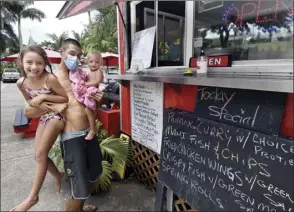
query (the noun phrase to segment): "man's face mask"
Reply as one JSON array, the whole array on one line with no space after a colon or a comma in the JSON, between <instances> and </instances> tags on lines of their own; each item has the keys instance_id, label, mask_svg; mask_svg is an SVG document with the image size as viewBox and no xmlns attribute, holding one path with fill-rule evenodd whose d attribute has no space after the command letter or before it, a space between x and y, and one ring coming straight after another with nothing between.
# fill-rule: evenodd
<instances>
[{"instance_id":1,"label":"man's face mask","mask_svg":"<svg viewBox=\"0 0 294 212\"><path fill-rule=\"evenodd\" d=\"M67 57L64 62L65 62L66 67L71 71L74 72L77 70L79 64L79 60L78 60L77 56L67 55Z\"/></svg>"}]
</instances>

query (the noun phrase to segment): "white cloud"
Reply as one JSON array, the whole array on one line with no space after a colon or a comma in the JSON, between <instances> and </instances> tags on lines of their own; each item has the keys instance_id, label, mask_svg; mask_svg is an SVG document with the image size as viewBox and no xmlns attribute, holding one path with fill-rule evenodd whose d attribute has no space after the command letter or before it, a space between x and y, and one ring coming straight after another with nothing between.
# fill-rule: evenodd
<instances>
[{"instance_id":1,"label":"white cloud","mask_svg":"<svg viewBox=\"0 0 294 212\"><path fill-rule=\"evenodd\" d=\"M41 23L37 21L32 21L29 19L22 19L22 29L23 43L27 45L30 33L30 31L33 38L36 42L41 42L49 38L45 35L48 33L55 33L58 35L65 31L71 32L73 30L80 33L84 29L84 24L88 24L88 14L86 13L71 17L65 19L59 20L56 17L58 13L66 1L35 1L32 7L42 10L46 14L46 18ZM16 33L18 34L18 31L16 25L14 27Z\"/></svg>"}]
</instances>

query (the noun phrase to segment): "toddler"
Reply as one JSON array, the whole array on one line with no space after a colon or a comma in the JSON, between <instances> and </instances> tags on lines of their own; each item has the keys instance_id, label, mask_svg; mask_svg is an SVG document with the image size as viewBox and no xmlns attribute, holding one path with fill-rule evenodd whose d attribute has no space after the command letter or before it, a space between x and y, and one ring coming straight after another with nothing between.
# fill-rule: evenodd
<instances>
[{"instance_id":1,"label":"toddler","mask_svg":"<svg viewBox=\"0 0 294 212\"><path fill-rule=\"evenodd\" d=\"M90 126L90 130L88 134L85 139L88 140L92 140L95 135L96 131L95 121L97 116L97 110L96 103L92 96L94 94L98 91L99 84L103 81L103 74L100 68L100 65L102 61L101 53L96 51L90 52L87 56L86 62L90 70L88 73L79 68L75 71L70 73L70 79L72 82L72 86L75 97L78 101L86 106L85 110Z\"/></svg>"}]
</instances>

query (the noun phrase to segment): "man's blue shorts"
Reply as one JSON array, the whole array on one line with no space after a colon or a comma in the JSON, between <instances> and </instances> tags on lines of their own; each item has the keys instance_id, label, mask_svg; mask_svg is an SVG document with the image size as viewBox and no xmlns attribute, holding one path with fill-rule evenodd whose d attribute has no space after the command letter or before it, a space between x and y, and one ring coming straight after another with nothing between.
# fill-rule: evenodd
<instances>
[{"instance_id":1,"label":"man's blue shorts","mask_svg":"<svg viewBox=\"0 0 294 212\"><path fill-rule=\"evenodd\" d=\"M88 132L88 128L87 130L74 132L70 133L65 133L61 135L61 139L60 144L62 152L62 156L64 161L64 166L65 174L69 177L71 192L71 197L74 199L86 199L90 196L91 192L91 184L95 182L99 178L102 173L102 156L100 146L96 136L91 140L84 140Z\"/></svg>"}]
</instances>

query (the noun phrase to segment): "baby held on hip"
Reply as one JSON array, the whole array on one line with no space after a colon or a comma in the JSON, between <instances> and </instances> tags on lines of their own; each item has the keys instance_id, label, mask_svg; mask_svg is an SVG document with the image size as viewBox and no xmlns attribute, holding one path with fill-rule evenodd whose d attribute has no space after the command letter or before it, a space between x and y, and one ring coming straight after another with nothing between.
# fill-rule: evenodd
<instances>
[{"instance_id":1,"label":"baby held on hip","mask_svg":"<svg viewBox=\"0 0 294 212\"><path fill-rule=\"evenodd\" d=\"M92 81L93 76L92 72L88 73L79 68L74 72L70 72L70 79L72 82L72 89L75 97L79 102L83 104L88 108L92 110L96 110L96 103L94 99L91 96L100 90L97 88L100 84L97 85L87 84Z\"/></svg>"},{"instance_id":2,"label":"baby held on hip","mask_svg":"<svg viewBox=\"0 0 294 212\"><path fill-rule=\"evenodd\" d=\"M99 81L98 83L96 79L97 73L94 72L98 72L101 70L93 71L89 71L88 73L84 71L80 68L79 68L74 72L70 72L69 74L70 79L72 82L72 90L74 95L78 102L79 102L85 105L85 110L90 126L90 130L87 136L86 137L87 140L92 140L95 135L96 131L95 127L96 115L97 117L96 101L91 96L100 90L97 87L99 86Z\"/></svg>"}]
</instances>

